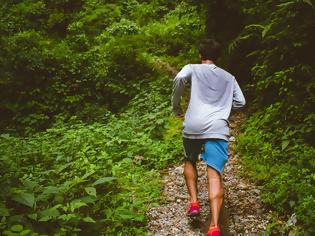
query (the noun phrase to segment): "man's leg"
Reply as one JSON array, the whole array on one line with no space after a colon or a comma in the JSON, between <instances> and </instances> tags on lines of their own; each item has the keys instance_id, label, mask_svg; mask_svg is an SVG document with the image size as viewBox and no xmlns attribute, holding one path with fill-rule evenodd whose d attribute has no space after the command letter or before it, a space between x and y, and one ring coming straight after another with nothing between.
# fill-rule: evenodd
<instances>
[{"instance_id":1,"label":"man's leg","mask_svg":"<svg viewBox=\"0 0 315 236\"><path fill-rule=\"evenodd\" d=\"M190 203L197 202L197 192L198 194L197 183L198 176L197 172L196 165L192 164L192 162L186 160L184 164L184 174L189 195L190 195Z\"/></svg>"},{"instance_id":2,"label":"man's leg","mask_svg":"<svg viewBox=\"0 0 315 236\"><path fill-rule=\"evenodd\" d=\"M183 145L185 154L184 169L184 173L186 184L190 197L190 201L191 203L195 203L198 201L197 196L198 191L197 188L197 182L198 176L197 171L196 164L198 157L198 156L201 152L201 148L203 144L203 140L190 139L183 137Z\"/></svg>"},{"instance_id":3,"label":"man's leg","mask_svg":"<svg viewBox=\"0 0 315 236\"><path fill-rule=\"evenodd\" d=\"M213 226L218 227L219 221L220 210L222 205L224 193L223 185L220 173L214 169L208 166L207 168L208 178L208 185L209 197L211 208L212 217L211 218L211 226Z\"/></svg>"}]
</instances>

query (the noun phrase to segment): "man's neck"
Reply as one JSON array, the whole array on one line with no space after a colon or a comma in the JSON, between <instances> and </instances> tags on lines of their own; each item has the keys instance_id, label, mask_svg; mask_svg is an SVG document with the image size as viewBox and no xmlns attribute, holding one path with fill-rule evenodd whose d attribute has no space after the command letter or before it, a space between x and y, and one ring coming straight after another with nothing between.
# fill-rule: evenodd
<instances>
[{"instance_id":1,"label":"man's neck","mask_svg":"<svg viewBox=\"0 0 315 236\"><path fill-rule=\"evenodd\" d=\"M207 59L205 60L201 60L201 63L204 64L213 64L215 63L211 60Z\"/></svg>"}]
</instances>

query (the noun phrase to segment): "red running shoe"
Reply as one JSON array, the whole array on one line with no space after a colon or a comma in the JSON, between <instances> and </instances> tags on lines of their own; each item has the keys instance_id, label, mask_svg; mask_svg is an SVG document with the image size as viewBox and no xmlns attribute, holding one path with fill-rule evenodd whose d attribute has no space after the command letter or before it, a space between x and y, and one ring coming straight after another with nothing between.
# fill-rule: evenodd
<instances>
[{"instance_id":1,"label":"red running shoe","mask_svg":"<svg viewBox=\"0 0 315 236\"><path fill-rule=\"evenodd\" d=\"M207 236L220 236L220 229L219 227L211 226L210 227L206 235Z\"/></svg>"},{"instance_id":2,"label":"red running shoe","mask_svg":"<svg viewBox=\"0 0 315 236\"><path fill-rule=\"evenodd\" d=\"M195 203L190 203L187 213L187 216L192 217L196 216L200 214L200 204L197 202L193 202Z\"/></svg>"}]
</instances>

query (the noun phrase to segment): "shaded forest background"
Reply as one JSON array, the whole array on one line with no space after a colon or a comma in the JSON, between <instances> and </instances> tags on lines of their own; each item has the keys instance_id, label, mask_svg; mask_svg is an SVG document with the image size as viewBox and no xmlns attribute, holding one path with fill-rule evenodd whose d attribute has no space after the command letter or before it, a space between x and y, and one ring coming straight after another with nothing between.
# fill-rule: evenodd
<instances>
[{"instance_id":1,"label":"shaded forest background","mask_svg":"<svg viewBox=\"0 0 315 236\"><path fill-rule=\"evenodd\" d=\"M248 118L237 141L246 173L262 187L262 200L275 214L264 235L287 235L292 229L298 231L297 235L315 235L315 155L314 142L315 34L315 10L312 1L304 0L248 1L244 0L182 1L158 0L154 1L128 0L103 1L99 0L2 0L0 8L0 155L0 182L2 190L0 194L0 231L7 235L140 235L145 234L146 209L160 203L161 178L158 170L181 161L181 122L172 116L170 108L170 98L174 68L178 70L187 63L198 63L197 43L204 36L215 38L223 44L223 53L216 64L235 75L246 95L248 106ZM297 219L297 224L285 224L292 217Z\"/></svg>"}]
</instances>

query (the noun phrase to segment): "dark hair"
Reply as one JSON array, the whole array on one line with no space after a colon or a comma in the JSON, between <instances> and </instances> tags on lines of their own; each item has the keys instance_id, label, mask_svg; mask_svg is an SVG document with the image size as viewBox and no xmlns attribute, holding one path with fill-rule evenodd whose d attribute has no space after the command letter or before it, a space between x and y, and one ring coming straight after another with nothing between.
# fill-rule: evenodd
<instances>
[{"instance_id":1,"label":"dark hair","mask_svg":"<svg viewBox=\"0 0 315 236\"><path fill-rule=\"evenodd\" d=\"M210 60L216 60L218 57L220 53L221 46L220 45L217 41L213 39L205 38L200 41L199 50L199 52L203 60L209 59Z\"/></svg>"}]
</instances>

